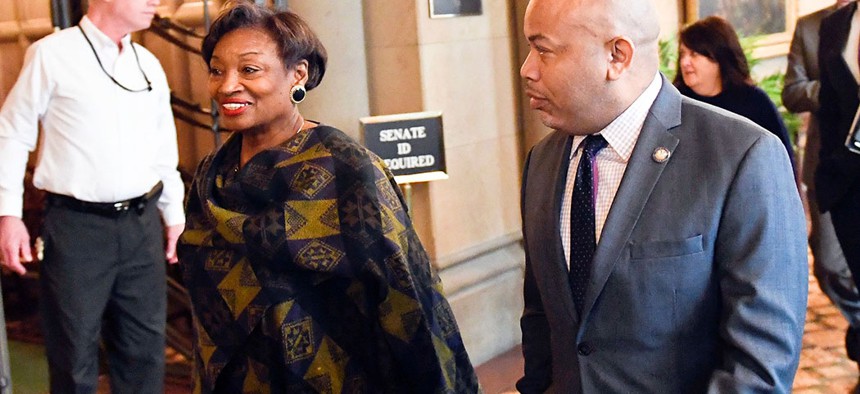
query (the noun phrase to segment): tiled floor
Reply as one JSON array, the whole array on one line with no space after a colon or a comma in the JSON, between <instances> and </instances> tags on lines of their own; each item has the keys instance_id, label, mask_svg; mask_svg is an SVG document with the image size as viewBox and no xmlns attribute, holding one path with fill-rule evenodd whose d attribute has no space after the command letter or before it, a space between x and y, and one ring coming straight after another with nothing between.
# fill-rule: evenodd
<instances>
[{"instance_id":1,"label":"tiled floor","mask_svg":"<svg viewBox=\"0 0 860 394\"><path fill-rule=\"evenodd\" d=\"M814 277L810 274L810 289L805 330L799 370L796 376L794 384L795 393L801 394L822 393L847 393L852 391L858 382L858 365L847 358L844 346L844 335L848 324L845 319L820 290Z\"/></svg>"},{"instance_id":2,"label":"tiled floor","mask_svg":"<svg viewBox=\"0 0 860 394\"><path fill-rule=\"evenodd\" d=\"M844 334L848 323L820 290L814 277L810 273L809 280L809 296L806 325L799 369L794 382L794 393L799 394L843 394L853 392L860 376L857 364L847 359L844 347ZM519 347L508 352L478 367L477 372L486 394L516 393L514 385L522 373L522 360Z\"/></svg>"}]
</instances>

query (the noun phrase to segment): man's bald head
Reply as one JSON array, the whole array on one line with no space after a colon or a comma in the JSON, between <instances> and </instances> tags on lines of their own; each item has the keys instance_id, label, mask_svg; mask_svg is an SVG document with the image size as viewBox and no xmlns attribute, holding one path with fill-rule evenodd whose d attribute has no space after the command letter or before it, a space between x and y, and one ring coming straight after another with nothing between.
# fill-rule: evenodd
<instances>
[{"instance_id":1,"label":"man's bald head","mask_svg":"<svg viewBox=\"0 0 860 394\"><path fill-rule=\"evenodd\" d=\"M578 25L587 30L592 35L606 41L619 37L627 38L637 47L652 47L656 48L659 37L659 21L651 0L574 0L570 1L544 0L532 0L532 2L540 2L555 3L560 6L559 15L563 23Z\"/></svg>"},{"instance_id":2,"label":"man's bald head","mask_svg":"<svg viewBox=\"0 0 860 394\"><path fill-rule=\"evenodd\" d=\"M650 0L531 0L526 11L524 31L532 49L521 70L521 74L526 81L531 107L541 112L544 123L550 127L574 134L586 134L598 131L625 110L647 87L656 75L659 63L658 48L659 22Z\"/></svg>"}]
</instances>

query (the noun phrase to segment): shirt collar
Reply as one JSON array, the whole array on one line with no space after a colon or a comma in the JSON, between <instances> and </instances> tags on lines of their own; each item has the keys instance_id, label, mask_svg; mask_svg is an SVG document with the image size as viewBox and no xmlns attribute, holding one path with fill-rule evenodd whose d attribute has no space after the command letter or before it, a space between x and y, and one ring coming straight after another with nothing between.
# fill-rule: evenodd
<instances>
[{"instance_id":1,"label":"shirt collar","mask_svg":"<svg viewBox=\"0 0 860 394\"><path fill-rule=\"evenodd\" d=\"M608 146L618 154L625 162L629 161L631 155L648 113L662 86L662 78L658 71L649 85L631 105L614 120L597 134L601 134L608 142ZM574 136L573 146L578 148L586 136ZM571 158L577 150L572 148Z\"/></svg>"},{"instance_id":2,"label":"shirt collar","mask_svg":"<svg viewBox=\"0 0 860 394\"><path fill-rule=\"evenodd\" d=\"M117 50L117 46L107 35L97 28L87 16L83 16L79 24L84 31L96 50L100 52L106 49L110 49ZM131 43L131 34L126 34L121 39L122 47L124 51Z\"/></svg>"}]
</instances>

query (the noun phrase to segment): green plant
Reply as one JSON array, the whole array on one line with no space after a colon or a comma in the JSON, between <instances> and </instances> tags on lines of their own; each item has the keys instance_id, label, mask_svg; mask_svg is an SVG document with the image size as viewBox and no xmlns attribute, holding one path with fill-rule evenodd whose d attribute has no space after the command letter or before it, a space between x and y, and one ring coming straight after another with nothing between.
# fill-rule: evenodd
<instances>
[{"instance_id":1,"label":"green plant","mask_svg":"<svg viewBox=\"0 0 860 394\"><path fill-rule=\"evenodd\" d=\"M777 72L762 77L754 81L758 87L767 93L778 109L782 117L792 143L797 150L797 134L802 122L800 117L796 114L788 112L782 104L781 94L784 84L784 72ZM677 51L678 45L675 36L659 41L660 70L670 81L673 80L676 73L677 57ZM753 51L760 36L752 36L750 37L741 37L740 41L751 70L760 63L760 59L753 57Z\"/></svg>"}]
</instances>

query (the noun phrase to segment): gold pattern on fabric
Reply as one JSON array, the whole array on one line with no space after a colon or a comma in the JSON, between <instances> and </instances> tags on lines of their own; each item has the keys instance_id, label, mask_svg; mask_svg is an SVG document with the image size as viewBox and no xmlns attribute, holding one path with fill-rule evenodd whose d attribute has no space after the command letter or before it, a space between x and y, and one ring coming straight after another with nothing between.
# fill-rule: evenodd
<instances>
[{"instance_id":1,"label":"gold pattern on fabric","mask_svg":"<svg viewBox=\"0 0 860 394\"><path fill-rule=\"evenodd\" d=\"M271 391L269 385L263 382L268 382L268 379L261 379L258 375L257 370L266 369L266 367L256 362L252 359L248 357L249 368L244 381L242 390L243 394L269 394Z\"/></svg>"},{"instance_id":2,"label":"gold pattern on fabric","mask_svg":"<svg viewBox=\"0 0 860 394\"><path fill-rule=\"evenodd\" d=\"M333 341L328 337L324 337L315 357L304 377L318 392L342 393L346 374L345 369L349 359L346 353Z\"/></svg>"},{"instance_id":3,"label":"gold pattern on fabric","mask_svg":"<svg viewBox=\"0 0 860 394\"><path fill-rule=\"evenodd\" d=\"M303 150L306 143L311 137L311 133L307 132L302 132L301 130L295 135L289 139L283 147L284 150L294 155L299 154Z\"/></svg>"},{"instance_id":4,"label":"gold pattern on fabric","mask_svg":"<svg viewBox=\"0 0 860 394\"><path fill-rule=\"evenodd\" d=\"M283 168L292 165L309 161L330 157L330 153L323 145L318 143L305 151L297 154L277 163L274 168Z\"/></svg>"},{"instance_id":5,"label":"gold pattern on fabric","mask_svg":"<svg viewBox=\"0 0 860 394\"><path fill-rule=\"evenodd\" d=\"M271 180L271 174L273 170L270 165L253 162L249 161L243 169L242 182L253 187L261 189L265 189Z\"/></svg>"},{"instance_id":6,"label":"gold pattern on fabric","mask_svg":"<svg viewBox=\"0 0 860 394\"><path fill-rule=\"evenodd\" d=\"M261 290L257 277L246 258L242 258L230 271L220 283L217 287L222 297L227 303L234 317L238 319L241 314Z\"/></svg>"},{"instance_id":7,"label":"gold pattern on fabric","mask_svg":"<svg viewBox=\"0 0 860 394\"><path fill-rule=\"evenodd\" d=\"M339 225L337 217L337 200L333 199L327 199L323 200L299 201L288 201L285 221L291 226L287 230L288 240L295 240L320 238L339 234Z\"/></svg>"},{"instance_id":8,"label":"gold pattern on fabric","mask_svg":"<svg viewBox=\"0 0 860 394\"><path fill-rule=\"evenodd\" d=\"M309 162L305 162L292 180L291 189L300 192L308 198L313 198L322 190L334 179L334 175L322 166Z\"/></svg>"},{"instance_id":9,"label":"gold pattern on fabric","mask_svg":"<svg viewBox=\"0 0 860 394\"><path fill-rule=\"evenodd\" d=\"M449 309L444 307L445 306L436 305L433 310L434 310L434 314L437 318L440 326L442 330L442 334L446 339L453 335L457 333L456 328L456 322L453 315L451 314Z\"/></svg>"},{"instance_id":10,"label":"gold pattern on fabric","mask_svg":"<svg viewBox=\"0 0 860 394\"><path fill-rule=\"evenodd\" d=\"M232 267L232 258L233 254L228 251L222 250L216 250L212 252L211 258L206 260L205 265L206 270L210 271L223 272L229 272Z\"/></svg>"},{"instance_id":11,"label":"gold pattern on fabric","mask_svg":"<svg viewBox=\"0 0 860 394\"><path fill-rule=\"evenodd\" d=\"M284 205L284 231L285 239L293 239L295 233L302 229L307 224L307 220L303 214L295 209L288 203Z\"/></svg>"},{"instance_id":12,"label":"gold pattern on fabric","mask_svg":"<svg viewBox=\"0 0 860 394\"><path fill-rule=\"evenodd\" d=\"M446 343L435 335L432 335L432 339L436 354L441 364L445 366L442 370L447 387L454 387L455 377L450 374L456 370L456 362L454 354Z\"/></svg>"},{"instance_id":13,"label":"gold pattern on fabric","mask_svg":"<svg viewBox=\"0 0 860 394\"><path fill-rule=\"evenodd\" d=\"M412 338L422 318L422 313L414 298L412 298L393 288L389 288L387 297L380 305L380 316L381 324L386 332L395 336L404 342L409 342Z\"/></svg>"},{"instance_id":14,"label":"gold pattern on fabric","mask_svg":"<svg viewBox=\"0 0 860 394\"><path fill-rule=\"evenodd\" d=\"M203 363L208 364L212 356L217 349L214 343L209 336L207 330L198 330L197 343ZM198 327L199 323L194 316L195 325Z\"/></svg>"},{"instance_id":15,"label":"gold pattern on fabric","mask_svg":"<svg viewBox=\"0 0 860 394\"><path fill-rule=\"evenodd\" d=\"M247 217L246 215L241 214L224 209L214 204L210 201L207 201L207 207L215 219L216 227L216 231L228 242L236 244L244 242L242 231L242 227L244 222Z\"/></svg>"},{"instance_id":16,"label":"gold pattern on fabric","mask_svg":"<svg viewBox=\"0 0 860 394\"><path fill-rule=\"evenodd\" d=\"M314 388L317 393L326 394L332 394L336 392L333 389L333 383L331 379L328 375L321 375L311 378L305 380L310 386Z\"/></svg>"},{"instance_id":17,"label":"gold pattern on fabric","mask_svg":"<svg viewBox=\"0 0 860 394\"><path fill-rule=\"evenodd\" d=\"M315 341L311 317L294 322L291 320L285 320L281 330L285 357L288 363L292 363L312 357L316 351L315 346Z\"/></svg>"},{"instance_id":18,"label":"gold pattern on fabric","mask_svg":"<svg viewBox=\"0 0 860 394\"><path fill-rule=\"evenodd\" d=\"M402 209L399 199L392 188L389 180L385 178L382 178L375 182L379 193L379 195L384 206L391 208L396 212Z\"/></svg>"},{"instance_id":19,"label":"gold pattern on fabric","mask_svg":"<svg viewBox=\"0 0 860 394\"><path fill-rule=\"evenodd\" d=\"M317 271L326 272L330 272L344 256L345 253L319 240L314 239L298 252L295 257L296 263L301 266Z\"/></svg>"},{"instance_id":20,"label":"gold pattern on fabric","mask_svg":"<svg viewBox=\"0 0 860 394\"><path fill-rule=\"evenodd\" d=\"M257 305L256 303L252 303L246 307L246 311L247 317L248 322L258 322L264 315L267 309L266 307L261 305Z\"/></svg>"},{"instance_id":21,"label":"gold pattern on fabric","mask_svg":"<svg viewBox=\"0 0 860 394\"><path fill-rule=\"evenodd\" d=\"M387 206L384 205L379 208L382 212L382 231L385 237L392 242L400 244L404 239L406 227L402 222L398 220L394 212Z\"/></svg>"},{"instance_id":22,"label":"gold pattern on fabric","mask_svg":"<svg viewBox=\"0 0 860 394\"><path fill-rule=\"evenodd\" d=\"M211 246L211 232L207 230L189 229L186 228L182 235L182 241L192 244L206 246Z\"/></svg>"},{"instance_id":23,"label":"gold pattern on fabric","mask_svg":"<svg viewBox=\"0 0 860 394\"><path fill-rule=\"evenodd\" d=\"M226 366L226 362L221 362L209 361L211 362L207 365L205 367L207 375L212 376L218 376L218 373Z\"/></svg>"},{"instance_id":24,"label":"gold pattern on fabric","mask_svg":"<svg viewBox=\"0 0 860 394\"><path fill-rule=\"evenodd\" d=\"M357 393L390 392L476 393L481 391L436 274L409 221L400 191L381 160L337 129L321 126L254 156L238 174L232 170L240 155L241 135L228 139L218 152L201 162L187 205L189 231L181 238L180 248L185 278L194 307L196 392L263 392L267 388L288 392ZM369 338L349 338L349 327L377 327ZM366 357L354 352L379 351L379 357ZM390 373L374 373L382 368Z\"/></svg>"},{"instance_id":25,"label":"gold pattern on fabric","mask_svg":"<svg viewBox=\"0 0 860 394\"><path fill-rule=\"evenodd\" d=\"M385 264L392 270L397 281L397 283L400 289L410 291L414 289L412 281L412 274L408 270L407 265L400 263L406 259L401 250L385 259Z\"/></svg>"},{"instance_id":26,"label":"gold pattern on fabric","mask_svg":"<svg viewBox=\"0 0 860 394\"><path fill-rule=\"evenodd\" d=\"M342 222L353 229L345 234L361 243L363 247L368 247L375 241L374 236L382 226L379 220L380 213L375 199L368 195L366 189L359 187L355 187L346 191L341 203Z\"/></svg>"}]
</instances>

